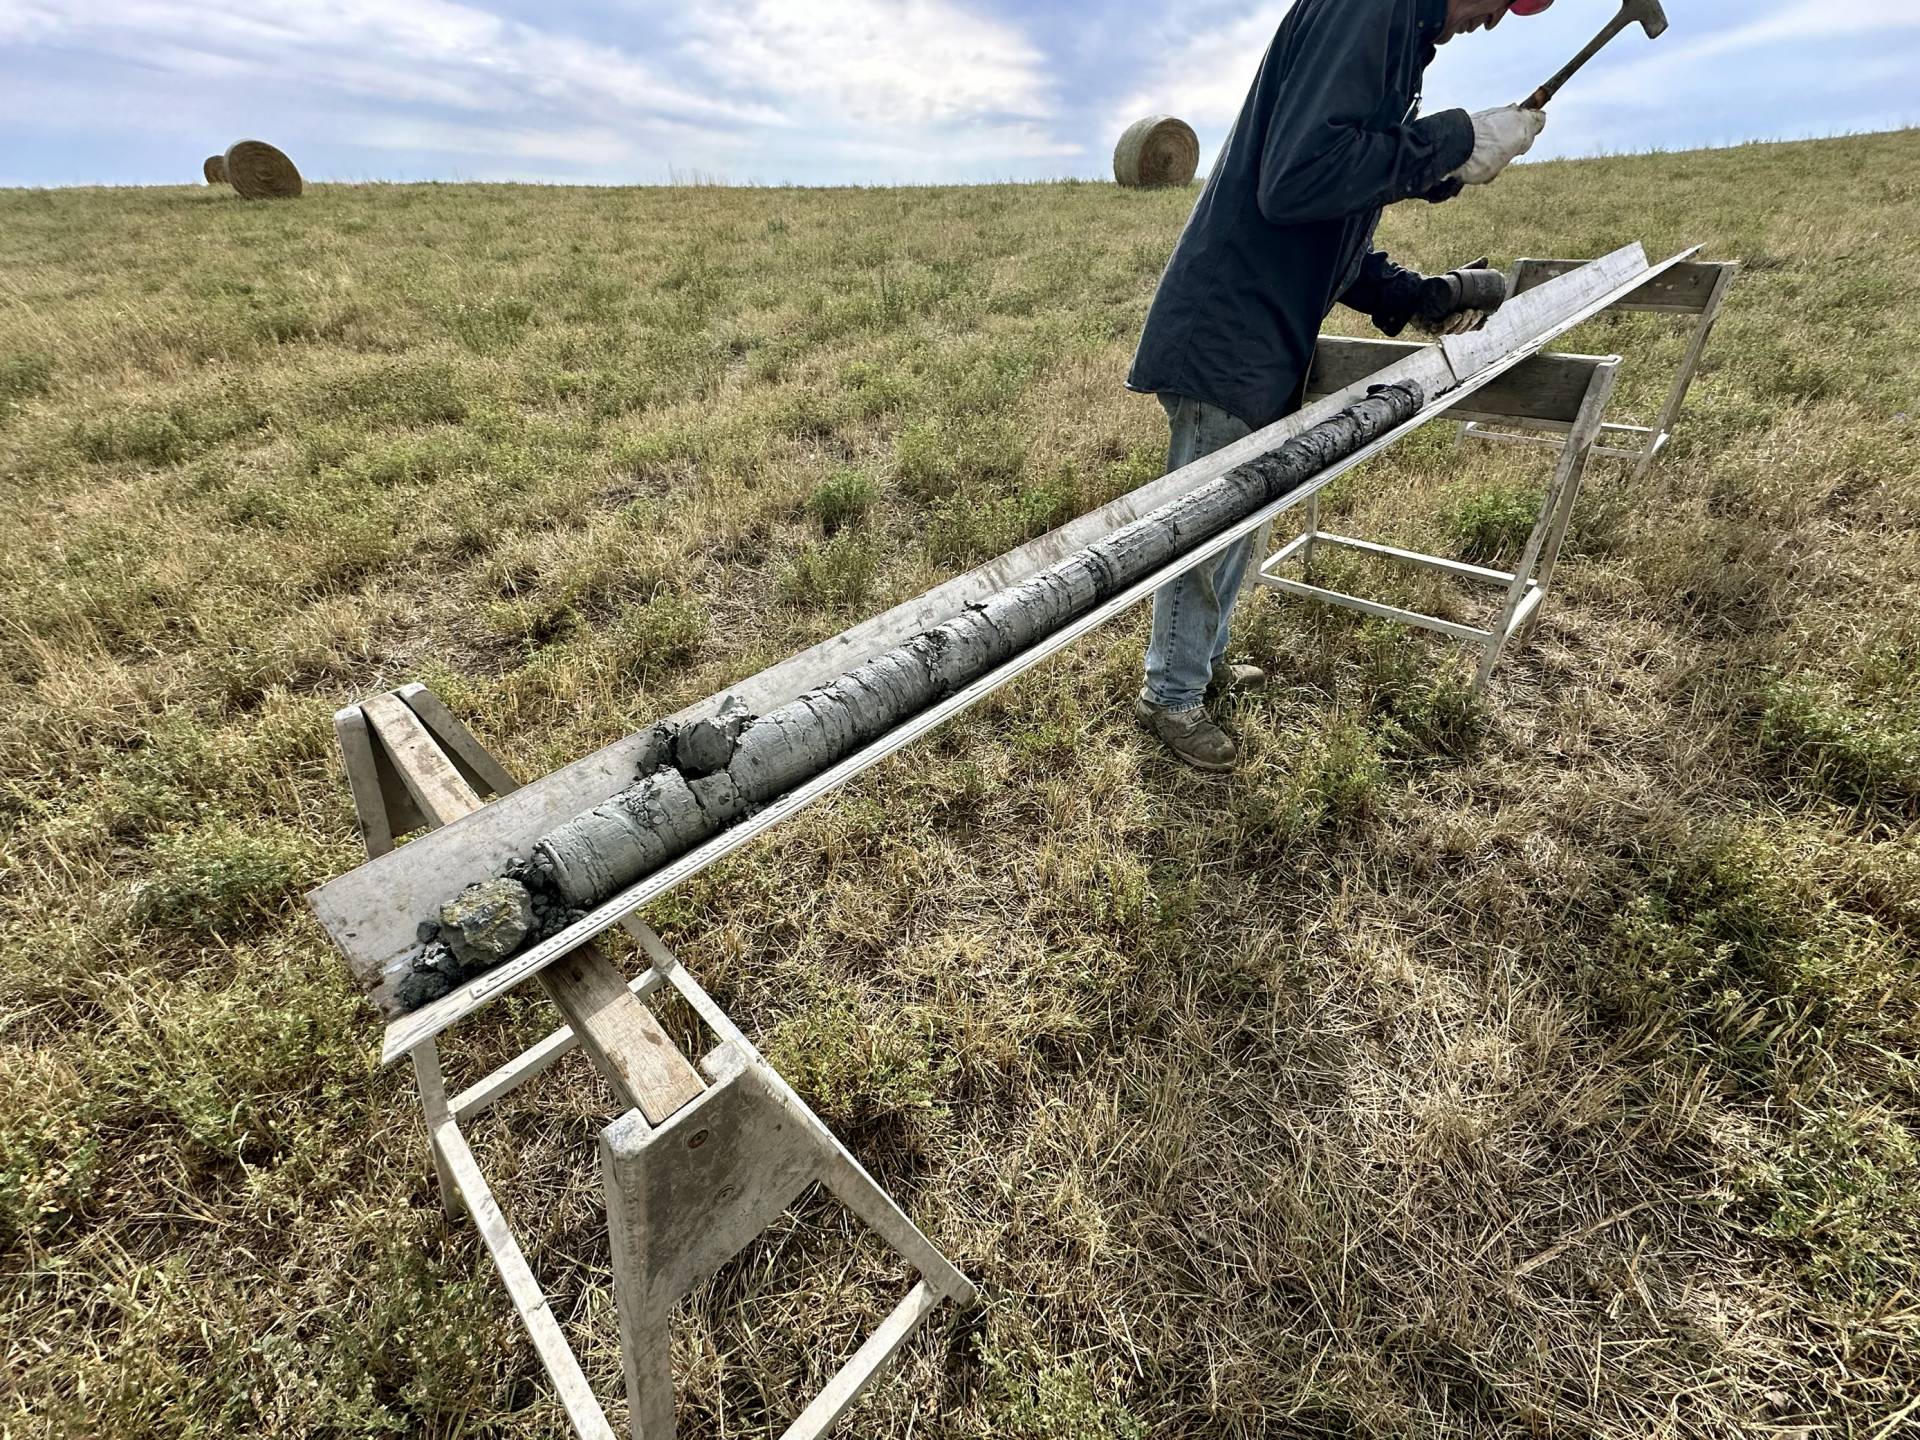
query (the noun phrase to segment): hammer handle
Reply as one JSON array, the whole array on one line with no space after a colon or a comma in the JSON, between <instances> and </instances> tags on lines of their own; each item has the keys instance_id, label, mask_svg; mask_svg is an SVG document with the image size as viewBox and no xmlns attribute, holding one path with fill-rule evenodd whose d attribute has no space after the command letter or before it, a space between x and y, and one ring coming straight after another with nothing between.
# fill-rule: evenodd
<instances>
[{"instance_id":1,"label":"hammer handle","mask_svg":"<svg viewBox=\"0 0 1920 1440\"><path fill-rule=\"evenodd\" d=\"M1542 109L1561 87L1629 24L1633 19L1623 9L1588 45L1554 76L1538 88L1522 103L1520 108L1536 110Z\"/></svg>"}]
</instances>

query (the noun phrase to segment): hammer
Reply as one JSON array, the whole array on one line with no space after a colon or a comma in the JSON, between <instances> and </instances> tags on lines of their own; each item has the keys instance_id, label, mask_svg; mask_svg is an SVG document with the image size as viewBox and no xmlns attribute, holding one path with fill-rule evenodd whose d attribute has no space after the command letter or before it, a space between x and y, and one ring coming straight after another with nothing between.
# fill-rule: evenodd
<instances>
[{"instance_id":1,"label":"hammer","mask_svg":"<svg viewBox=\"0 0 1920 1440\"><path fill-rule=\"evenodd\" d=\"M1597 36L1570 62L1522 103L1521 109L1541 110L1566 82L1632 22L1640 22L1649 39L1657 38L1668 29L1668 21L1659 0L1623 0L1619 12Z\"/></svg>"}]
</instances>

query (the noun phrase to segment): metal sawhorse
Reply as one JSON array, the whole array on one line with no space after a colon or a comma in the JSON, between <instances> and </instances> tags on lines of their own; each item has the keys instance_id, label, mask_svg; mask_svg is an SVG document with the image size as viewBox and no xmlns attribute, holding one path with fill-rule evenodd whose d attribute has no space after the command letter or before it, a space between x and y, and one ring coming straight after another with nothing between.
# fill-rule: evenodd
<instances>
[{"instance_id":1,"label":"metal sawhorse","mask_svg":"<svg viewBox=\"0 0 1920 1440\"><path fill-rule=\"evenodd\" d=\"M1685 261L1666 270L1612 306L1607 313L1626 312L1692 317L1695 324L1661 411L1652 425L1606 422L1601 426L1602 438L1617 438L1620 443L1598 445L1594 455L1635 461L1634 478L1639 479L1668 444L1729 289L1739 270L1737 262ZM1461 436L1504 443L1556 446L1564 442L1555 435L1539 433L1524 421L1500 420L1501 429L1490 429L1485 422L1473 421L1462 426ZM1586 261L1524 258L1516 261L1508 274L1514 296L1575 269Z\"/></svg>"},{"instance_id":2,"label":"metal sawhorse","mask_svg":"<svg viewBox=\"0 0 1920 1440\"><path fill-rule=\"evenodd\" d=\"M1465 398L1455 413L1470 423L1525 424L1562 451L1516 569L1509 572L1322 530L1318 495L1308 498L1303 531L1267 558L1248 580L1278 591L1443 634L1479 650L1479 662L1471 690L1479 694L1509 643L1529 631L1547 594L1587 466L1603 430L1604 412L1617 378L1619 358L1540 353ZM1326 588L1279 572L1292 561L1310 564L1317 547L1349 550L1436 571L1502 592L1497 616L1486 626L1470 625ZM1308 378L1308 400L1335 392L1423 347L1406 342L1321 336ZM1271 541L1263 529L1257 544L1263 554Z\"/></svg>"}]
</instances>

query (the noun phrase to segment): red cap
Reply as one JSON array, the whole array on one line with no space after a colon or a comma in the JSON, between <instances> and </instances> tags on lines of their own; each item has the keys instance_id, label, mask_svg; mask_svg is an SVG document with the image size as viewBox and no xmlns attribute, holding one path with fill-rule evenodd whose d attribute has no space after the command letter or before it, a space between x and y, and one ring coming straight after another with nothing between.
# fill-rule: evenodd
<instances>
[{"instance_id":1,"label":"red cap","mask_svg":"<svg viewBox=\"0 0 1920 1440\"><path fill-rule=\"evenodd\" d=\"M1509 7L1511 13L1523 16L1529 16L1539 14L1550 8L1554 0L1513 0Z\"/></svg>"}]
</instances>

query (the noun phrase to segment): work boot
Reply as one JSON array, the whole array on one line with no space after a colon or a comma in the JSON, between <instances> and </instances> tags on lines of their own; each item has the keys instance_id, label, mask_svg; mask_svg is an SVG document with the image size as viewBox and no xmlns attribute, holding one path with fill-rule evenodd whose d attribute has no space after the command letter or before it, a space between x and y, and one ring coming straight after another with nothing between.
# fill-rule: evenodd
<instances>
[{"instance_id":1,"label":"work boot","mask_svg":"<svg viewBox=\"0 0 1920 1440\"><path fill-rule=\"evenodd\" d=\"M1180 759L1194 768L1209 772L1232 771L1237 759L1237 748L1232 739L1217 726L1199 705L1184 711L1173 711L1143 698L1136 699L1135 714L1141 725L1161 740Z\"/></svg>"},{"instance_id":2,"label":"work boot","mask_svg":"<svg viewBox=\"0 0 1920 1440\"><path fill-rule=\"evenodd\" d=\"M1264 670L1250 664L1231 664L1222 659L1214 665L1205 696L1210 699L1232 694L1252 693L1265 687L1268 677Z\"/></svg>"}]
</instances>

